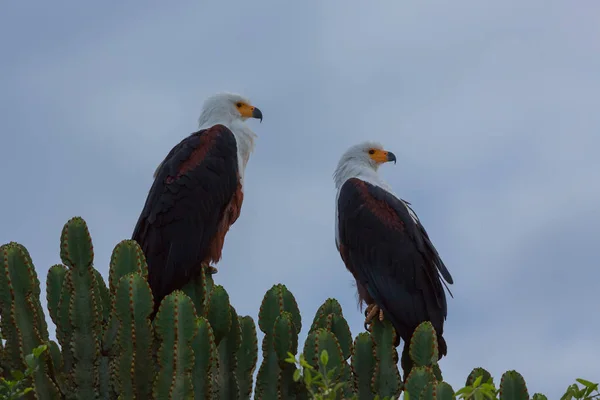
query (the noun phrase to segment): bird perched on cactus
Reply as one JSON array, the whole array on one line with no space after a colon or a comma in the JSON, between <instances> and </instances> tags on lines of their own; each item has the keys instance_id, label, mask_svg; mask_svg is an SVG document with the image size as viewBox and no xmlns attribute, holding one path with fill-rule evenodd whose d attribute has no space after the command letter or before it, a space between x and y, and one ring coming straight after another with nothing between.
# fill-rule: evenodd
<instances>
[{"instance_id":1,"label":"bird perched on cactus","mask_svg":"<svg viewBox=\"0 0 600 400\"><path fill-rule=\"evenodd\" d=\"M407 202L394 195L391 189L378 174L378 168L384 163L397 160L393 153L385 150L378 143L366 142L352 147L343 154L335 171L334 178L337 191L336 206L336 227L335 231L336 245L344 263L356 280L358 296L361 305L367 303L365 325L370 324L375 317L389 320L405 343L402 356L402 367L406 377L413 366L408 353L410 338L415 328L423 321L430 321L438 334L439 358L447 354L447 347L443 335L443 327L447 314L447 304L441 278L452 285L453 280L448 270L440 258L425 229Z\"/></svg>"},{"instance_id":2,"label":"bird perched on cactus","mask_svg":"<svg viewBox=\"0 0 600 400\"><path fill-rule=\"evenodd\" d=\"M243 200L243 187L244 171L257 136L245 122L249 118L262 119L262 112L243 96L229 93L220 93L208 98L205 102L199 118L199 130L186 137L171 150L155 171L154 180L134 230L132 238L138 242L144 252L148 266L148 280L153 293L156 311L162 298L174 290L179 289L196 276L200 269L205 266L215 273L217 269L209 263L216 263L220 260L226 234L231 226L239 217Z\"/></svg>"}]
</instances>

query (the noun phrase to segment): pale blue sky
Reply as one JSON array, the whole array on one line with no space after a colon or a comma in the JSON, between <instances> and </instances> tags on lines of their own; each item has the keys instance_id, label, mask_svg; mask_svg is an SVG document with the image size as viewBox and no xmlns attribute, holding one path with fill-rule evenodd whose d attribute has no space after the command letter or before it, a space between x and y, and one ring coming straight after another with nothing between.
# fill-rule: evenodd
<instances>
[{"instance_id":1,"label":"pale blue sky","mask_svg":"<svg viewBox=\"0 0 600 400\"><path fill-rule=\"evenodd\" d=\"M227 289L238 312L256 317L263 293L276 282L285 283L295 295L303 313L302 341L318 306L328 297L338 298L355 335L362 330L363 315L357 310L353 283L335 248L333 170L343 150L362 140L377 140L398 156L398 163L380 170L398 194L412 203L455 279L445 331L449 352L441 364L446 380L458 389L474 366L487 367L499 381L502 372L514 368L524 375L531 393L541 391L556 399L577 376L599 381L600 270L596 253L600 234L600 159L596 158L600 144L600 23L600 3L590 0L568 1L507 0L494 3L462 0L444 4L412 1L365 2L342 0L290 2L256 0L249 2L145 1L89 3L70 1L20 1L5 1L0 8L0 119L2 126L0 167L4 175L0 243L16 240L29 248L43 285L48 266L59 262L59 232L68 218L79 214L87 220L95 244L96 266L106 278L111 249L119 241L130 236L149 189L153 171L173 145L195 129L200 107L206 96L224 90L246 94L264 113L263 123L250 122L260 138L248 165L243 213L228 235L216 280Z\"/></svg>"}]
</instances>

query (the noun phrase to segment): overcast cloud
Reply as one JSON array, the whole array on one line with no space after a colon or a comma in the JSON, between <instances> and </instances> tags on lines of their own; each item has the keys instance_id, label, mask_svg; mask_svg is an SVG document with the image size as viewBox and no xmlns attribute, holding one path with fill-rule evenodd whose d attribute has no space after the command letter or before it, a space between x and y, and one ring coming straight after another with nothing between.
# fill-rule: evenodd
<instances>
[{"instance_id":1,"label":"overcast cloud","mask_svg":"<svg viewBox=\"0 0 600 400\"><path fill-rule=\"evenodd\" d=\"M145 200L154 169L174 144L195 130L201 104L208 95L225 90L246 94L264 113L263 123L249 122L260 137L247 168L243 213L228 235L216 281L225 286L238 313L256 317L265 290L281 281L294 293L303 313L302 341L318 306L329 296L339 299L354 335L361 332L363 317L357 308L354 285L335 248L333 170L343 150L362 140L377 140L398 156L398 163L380 168L395 192L412 203L454 277L445 334L450 352L440 363L446 380L458 390L473 367L486 367L498 382L503 371L514 368L525 376L531 394L539 390L555 400L576 377L600 381L600 322L598 246L600 219L600 114L598 110L600 87L600 2L589 0L573 2L545 0L486 2L464 0L444 3L340 0L291 2L255 0L250 2L146 1L87 3L72 1L37 2L6 0L0 8L0 120L1 126L0 167L3 174L1 244L15 239L30 250L43 286L48 267L60 261L58 243L61 227L71 216L80 215L88 222L95 248L96 266L106 279L110 251L119 240L129 238Z\"/></svg>"}]
</instances>

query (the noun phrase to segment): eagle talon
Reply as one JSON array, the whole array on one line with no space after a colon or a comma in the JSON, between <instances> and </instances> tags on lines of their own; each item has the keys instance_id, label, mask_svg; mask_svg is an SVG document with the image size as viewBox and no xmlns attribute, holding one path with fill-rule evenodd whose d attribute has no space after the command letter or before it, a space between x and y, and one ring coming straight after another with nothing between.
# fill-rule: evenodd
<instances>
[{"instance_id":1,"label":"eagle talon","mask_svg":"<svg viewBox=\"0 0 600 400\"><path fill-rule=\"evenodd\" d=\"M384 314L382 309L380 309L375 303L368 305L365 311L365 315L366 315L365 319L364 326L367 331L371 332L371 328L373 321L373 320L377 315L379 320L379 321L383 322L384 318Z\"/></svg>"},{"instance_id":2,"label":"eagle talon","mask_svg":"<svg viewBox=\"0 0 600 400\"><path fill-rule=\"evenodd\" d=\"M212 275L216 274L218 271L218 269L212 266L208 265L205 265L207 274Z\"/></svg>"}]
</instances>

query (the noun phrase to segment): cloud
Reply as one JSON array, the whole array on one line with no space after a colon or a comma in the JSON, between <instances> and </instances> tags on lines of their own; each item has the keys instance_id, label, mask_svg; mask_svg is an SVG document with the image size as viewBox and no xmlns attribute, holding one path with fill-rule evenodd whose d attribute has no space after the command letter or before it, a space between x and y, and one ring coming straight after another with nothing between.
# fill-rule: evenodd
<instances>
[{"instance_id":1,"label":"cloud","mask_svg":"<svg viewBox=\"0 0 600 400\"><path fill-rule=\"evenodd\" d=\"M361 140L378 140L399 156L398 164L380 169L398 194L411 202L455 278L445 331L450 353L442 362L445 379L458 389L474 366L489 368L498 383L502 372L513 368L523 374L531 389L556 398L576 376L596 380L600 372L594 358L592 332L598 331L594 296L600 277L594 252L600 192L597 176L600 118L595 109L599 87L598 4L583 0L576 9L559 3L510 1L491 5L467 0L447 5L341 2L287 3L264 1L232 5L183 2L176 5L131 3L118 8L99 5L89 8L67 3L30 9L12 2L0 18L0 32L6 43L0 77L6 95L0 97L0 114L5 134L0 151L0 167L7 172L0 204L5 212L0 233L2 244L14 239L28 246L43 285L48 266L58 262L58 236L63 225L72 215L82 215L89 224L95 246L96 266L106 278L111 250L120 240L130 236L151 183L153 170L173 145L194 129L203 98L219 90L239 91L249 96L265 113L263 124L252 124L260 138L248 166L242 215L228 234L216 281L227 289L238 313L256 317L263 294L275 283L282 282L295 294L303 314L302 342L318 306L329 296L339 299L354 335L362 330L362 315L357 309L352 279L334 248L335 192L331 175L342 151Z\"/></svg>"}]
</instances>

